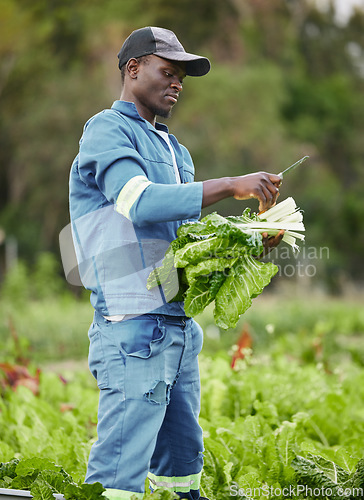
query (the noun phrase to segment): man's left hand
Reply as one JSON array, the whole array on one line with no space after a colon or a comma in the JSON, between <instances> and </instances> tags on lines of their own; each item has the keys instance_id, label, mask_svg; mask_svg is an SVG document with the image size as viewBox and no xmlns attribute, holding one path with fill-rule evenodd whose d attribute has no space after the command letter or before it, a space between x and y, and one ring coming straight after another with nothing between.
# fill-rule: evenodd
<instances>
[{"instance_id":1,"label":"man's left hand","mask_svg":"<svg viewBox=\"0 0 364 500\"><path fill-rule=\"evenodd\" d=\"M284 235L285 230L280 230L277 234L277 235L269 237L267 232L262 233L263 241L262 239L263 247L264 248L262 254L258 257L260 258L264 257L266 255L281 242Z\"/></svg>"}]
</instances>

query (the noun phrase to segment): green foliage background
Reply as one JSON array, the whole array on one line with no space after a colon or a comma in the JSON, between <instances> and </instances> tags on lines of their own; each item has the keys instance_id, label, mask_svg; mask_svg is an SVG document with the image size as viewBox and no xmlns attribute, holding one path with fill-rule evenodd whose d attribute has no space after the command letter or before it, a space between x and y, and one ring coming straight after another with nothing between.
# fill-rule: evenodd
<instances>
[{"instance_id":1,"label":"green foliage background","mask_svg":"<svg viewBox=\"0 0 364 500\"><path fill-rule=\"evenodd\" d=\"M68 171L77 150L84 121L120 97L120 85L116 55L123 40L133 29L146 25L158 25L174 30L188 50L208 55L212 62L212 71L204 78L186 79L182 98L168 124L171 130L190 150L196 164L197 180L262 170L278 172L305 154L311 155L309 164L289 175L282 188L282 199L291 195L304 210L308 246L330 247L330 258L321 274L336 290L341 274L351 279L363 280L364 266L361 255L364 244L364 205L362 201L364 142L364 12L357 9L346 25L335 22L334 8L323 11L307 0L183 0L173 3L162 0L31 0L0 0L0 227L18 240L20 256L33 263L40 251L50 251L58 256L58 234L68 222ZM241 213L245 205L227 199L215 208L224 215Z\"/></svg>"},{"instance_id":2,"label":"green foliage background","mask_svg":"<svg viewBox=\"0 0 364 500\"><path fill-rule=\"evenodd\" d=\"M278 493L285 488L307 485L313 488L332 488L343 483L342 476L354 478L355 470L361 462L360 487L364 487L362 471L364 419L363 407L364 389L364 348L362 340L364 313L360 300L309 297L294 300L291 293L284 300L270 293L258 297L234 330L218 331L208 307L197 319L205 331L204 345L200 358L201 387L202 391L200 422L204 432L204 466L200 492L212 500L225 500L234 496L237 487L255 492L246 497L257 499L269 498L263 487L273 488L275 493L269 496L279 499L288 498L288 494ZM83 482L90 448L96 437L97 408L99 393L95 382L87 368L86 354L89 341L85 333L92 316L90 304L57 294L34 300L4 300L0 302L0 314L9 320L11 336L0 323L0 347L3 361L26 366L31 379L23 378L15 389L6 382L6 366L0 366L0 462L8 462L13 458L50 460L63 467L77 481ZM252 338L252 346L243 350L244 357L231 368L232 356L237 353L242 331L249 332ZM346 496L342 495L292 494L298 498L315 498L346 499L362 498L362 494ZM173 499L173 495L165 491L159 496L146 494L145 498ZM0 487L15 487L8 477L2 478L0 469ZM7 282L8 296L15 290L16 279ZM312 455L321 462L321 468L314 467ZM43 264L41 275L46 276L48 267Z\"/></svg>"}]
</instances>

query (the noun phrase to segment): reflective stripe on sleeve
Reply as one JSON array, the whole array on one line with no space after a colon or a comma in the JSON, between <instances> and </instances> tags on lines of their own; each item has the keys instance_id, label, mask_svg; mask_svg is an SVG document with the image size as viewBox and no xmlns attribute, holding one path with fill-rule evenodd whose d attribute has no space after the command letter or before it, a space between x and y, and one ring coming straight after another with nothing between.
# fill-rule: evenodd
<instances>
[{"instance_id":1,"label":"reflective stripe on sleeve","mask_svg":"<svg viewBox=\"0 0 364 500\"><path fill-rule=\"evenodd\" d=\"M103 495L106 499L113 500L130 500L130 499L134 494L136 498L138 498L142 499L144 495L143 493L137 493L129 491L114 489L112 489L106 488L106 490L103 494Z\"/></svg>"},{"instance_id":2,"label":"reflective stripe on sleeve","mask_svg":"<svg viewBox=\"0 0 364 500\"><path fill-rule=\"evenodd\" d=\"M140 175L132 178L126 183L120 192L116 201L116 211L120 213L126 217L126 218L130 219L130 211L133 205L137 200L142 193L151 183L145 176Z\"/></svg>"},{"instance_id":3,"label":"reflective stripe on sleeve","mask_svg":"<svg viewBox=\"0 0 364 500\"><path fill-rule=\"evenodd\" d=\"M151 489L153 490L159 487L169 488L171 491L185 493L189 492L191 490L198 490L200 485L201 473L199 473L187 476L175 477L157 476L149 472L148 477L150 484Z\"/></svg>"}]
</instances>

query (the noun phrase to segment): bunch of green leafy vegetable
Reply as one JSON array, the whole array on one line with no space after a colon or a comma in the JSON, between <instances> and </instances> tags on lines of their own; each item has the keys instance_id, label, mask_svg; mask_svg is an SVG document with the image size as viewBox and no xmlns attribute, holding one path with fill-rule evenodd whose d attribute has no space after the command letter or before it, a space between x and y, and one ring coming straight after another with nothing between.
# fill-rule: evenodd
<instances>
[{"instance_id":1,"label":"bunch of green leafy vegetable","mask_svg":"<svg viewBox=\"0 0 364 500\"><path fill-rule=\"evenodd\" d=\"M198 221L184 224L178 229L177 237L170 245L161 266L151 273L147 282L148 289L161 285L167 300L183 300L186 314L192 317L202 312L208 304L215 301L214 318L217 325L225 330L235 326L240 316L251 306L253 298L259 295L269 283L278 270L277 266L270 262L263 263L257 259L263 253L262 233L266 232L269 236L276 235L280 229L285 229L284 239L295 248L295 238L304 238L297 231L303 230L302 215L298 210L293 199L289 198L283 202L262 214L251 214L250 209L246 209L241 216L223 217L215 212Z\"/></svg>"},{"instance_id":2,"label":"bunch of green leafy vegetable","mask_svg":"<svg viewBox=\"0 0 364 500\"><path fill-rule=\"evenodd\" d=\"M56 498L61 498L65 500L105 500L104 492L107 490L98 482L92 483L93 484L77 482L67 473L63 467L57 465L52 461L45 458L33 457L29 459L13 459L7 463L0 462L0 488L4 488L7 490L25 490L30 492L34 500L53 500ZM166 490L160 490L153 494L153 499L158 500L170 500L179 499L178 495ZM132 495L130 500L137 500L137 495ZM148 498L152 498L151 493L144 495Z\"/></svg>"},{"instance_id":3,"label":"bunch of green leafy vegetable","mask_svg":"<svg viewBox=\"0 0 364 500\"><path fill-rule=\"evenodd\" d=\"M0 487L19 490L29 490L35 500L54 500L54 494L58 494L63 495L66 500L95 500L104 498L102 494L105 490L100 483L87 484L85 483L77 483L73 479L62 467L57 465L49 459L35 457L28 459L15 459L6 463L0 463Z\"/></svg>"}]
</instances>

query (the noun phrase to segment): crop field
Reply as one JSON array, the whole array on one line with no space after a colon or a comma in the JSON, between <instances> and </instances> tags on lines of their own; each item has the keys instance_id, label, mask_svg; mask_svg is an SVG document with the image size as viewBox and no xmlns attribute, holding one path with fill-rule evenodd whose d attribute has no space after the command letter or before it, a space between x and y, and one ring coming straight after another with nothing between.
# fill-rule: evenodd
<instances>
[{"instance_id":1,"label":"crop field","mask_svg":"<svg viewBox=\"0 0 364 500\"><path fill-rule=\"evenodd\" d=\"M58 492L67 500L104 500L102 486L83 483L90 449L97 438L98 388L88 369L89 328L94 316L88 293L76 284L78 273L84 282L116 285L152 269L145 284L150 291L161 285L167 302L172 296L184 301L186 315L195 317L204 330L204 344L200 355L201 393L200 423L204 433L204 467L201 480L201 496L213 500L243 499L364 500L364 167L364 0L185 0L173 3L167 0L0 0L0 500L4 489L29 490L35 500L53 500ZM169 186L169 161L159 148L147 160L136 145L130 170L127 141L104 128L104 140L93 141L86 157L88 130L82 147L81 164L85 158L84 196L75 196L70 174L88 120L124 97L152 127L154 113L164 111L157 91L167 80L167 74L152 74L153 86L145 81L154 64L142 68L143 79L120 78L117 55L125 37L133 30L147 25L169 27L177 36L184 48L212 62L207 77L183 79L183 93L169 116L160 117L172 135L178 168L184 160L189 182L210 180L199 213L197 190L193 204L178 201L194 196L189 186ZM120 253L114 225L108 237L94 216L101 211L88 193L97 185L103 208L111 210L115 192L136 225L142 262L127 241ZM144 197L143 184L124 188L124 168L134 181L140 167L149 180L165 183L163 199L155 199L153 186ZM168 238L164 228L180 226L161 263L158 238ZM277 203L269 209L273 186L264 173L282 173ZM164 489L150 494L147 480L145 500L172 500L176 495ZM267 239L283 231L282 242L266 251ZM72 246L70 216L75 230L89 220ZM82 259L77 273L72 247ZM105 217L107 228L116 221Z\"/></svg>"},{"instance_id":2,"label":"crop field","mask_svg":"<svg viewBox=\"0 0 364 500\"><path fill-rule=\"evenodd\" d=\"M202 479L201 494L213 500L232 498L361 498L364 494L364 459L363 446L364 424L364 314L361 298L295 297L292 293L276 296L269 292L257 299L233 330L223 331L214 324L209 307L197 319L204 329L205 343L200 359L202 394L201 424L205 439L205 465ZM82 483L90 447L96 436L98 391L86 365L87 351L87 329L92 317L91 306L85 301L66 298L55 301L45 299L24 305L21 316L8 304L1 303L0 343L3 354L0 379L0 462L8 462L14 459L43 459L42 466L47 467L46 459L62 467L77 483ZM18 477L16 484L0 468L0 487L12 487L26 479ZM150 498L173 499L173 495L164 490ZM99 498L98 494L77 498Z\"/></svg>"}]
</instances>

